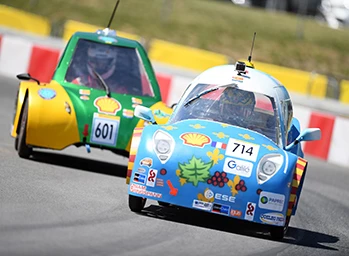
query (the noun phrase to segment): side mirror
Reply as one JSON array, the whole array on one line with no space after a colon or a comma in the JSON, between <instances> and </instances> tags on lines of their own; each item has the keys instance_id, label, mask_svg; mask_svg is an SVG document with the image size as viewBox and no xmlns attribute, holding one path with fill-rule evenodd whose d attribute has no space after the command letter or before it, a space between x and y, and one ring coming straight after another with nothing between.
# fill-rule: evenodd
<instances>
[{"instance_id":1,"label":"side mirror","mask_svg":"<svg viewBox=\"0 0 349 256\"><path fill-rule=\"evenodd\" d=\"M150 109L146 107L141 105L137 105L135 108L134 112L134 116L138 117L139 118L152 123L152 124L156 124L156 122L155 120L152 112L151 109Z\"/></svg>"},{"instance_id":2,"label":"side mirror","mask_svg":"<svg viewBox=\"0 0 349 256\"><path fill-rule=\"evenodd\" d=\"M23 74L18 74L16 77L20 80L22 80L27 81L32 80L36 81L38 85L40 85L40 81L38 79L31 77L32 76L28 73L21 73Z\"/></svg>"},{"instance_id":3,"label":"side mirror","mask_svg":"<svg viewBox=\"0 0 349 256\"><path fill-rule=\"evenodd\" d=\"M303 130L296 139L292 143L287 146L286 146L285 150L289 151L290 150L301 141L309 141L320 140L321 138L321 130L318 128L307 128Z\"/></svg>"}]
</instances>

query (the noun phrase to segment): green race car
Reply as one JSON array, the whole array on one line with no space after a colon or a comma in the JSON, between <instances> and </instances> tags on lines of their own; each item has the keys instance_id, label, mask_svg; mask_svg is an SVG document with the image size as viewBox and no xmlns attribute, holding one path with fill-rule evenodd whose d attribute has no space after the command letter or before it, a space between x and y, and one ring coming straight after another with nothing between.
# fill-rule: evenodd
<instances>
[{"instance_id":1,"label":"green race car","mask_svg":"<svg viewBox=\"0 0 349 256\"><path fill-rule=\"evenodd\" d=\"M132 134L135 127L142 127L145 122L133 116L135 106L142 105L149 107L155 112L161 112L161 115L156 115L159 123L165 123L173 109L166 106L161 100L160 90L150 61L144 48L139 42L117 36L115 32L107 28L93 33L76 32L69 40L57 66L51 82L43 84L28 74L21 74L17 76L20 80L27 80L20 83L15 106L15 112L11 134L15 139L15 147L20 157L27 158L31 155L33 147L61 150L71 145L80 146L86 146L88 153L91 147L103 148L124 156L128 156Z\"/></svg>"}]
</instances>

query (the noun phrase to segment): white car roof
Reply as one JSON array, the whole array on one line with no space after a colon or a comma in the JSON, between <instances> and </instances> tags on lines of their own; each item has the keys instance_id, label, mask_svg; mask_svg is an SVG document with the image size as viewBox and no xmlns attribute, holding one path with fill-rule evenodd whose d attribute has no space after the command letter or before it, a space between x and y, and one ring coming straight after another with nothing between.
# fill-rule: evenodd
<instances>
[{"instance_id":1,"label":"white car roof","mask_svg":"<svg viewBox=\"0 0 349 256\"><path fill-rule=\"evenodd\" d=\"M285 88L278 80L271 76L259 70L248 67L246 67L247 74L238 75L238 73L235 69L235 65L229 64L231 65L223 65L214 67L207 70L202 73L193 80L192 84L210 84L223 85L235 83L241 89L253 92L261 93L274 98L277 100L286 100L290 99L288 92ZM275 89L279 88L280 90Z\"/></svg>"}]
</instances>

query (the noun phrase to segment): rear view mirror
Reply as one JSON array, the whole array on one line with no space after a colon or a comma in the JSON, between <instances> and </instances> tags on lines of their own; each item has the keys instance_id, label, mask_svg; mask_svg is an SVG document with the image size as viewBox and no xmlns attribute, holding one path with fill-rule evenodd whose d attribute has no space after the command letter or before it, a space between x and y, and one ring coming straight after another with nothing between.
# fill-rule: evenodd
<instances>
[{"instance_id":1,"label":"rear view mirror","mask_svg":"<svg viewBox=\"0 0 349 256\"><path fill-rule=\"evenodd\" d=\"M318 128L305 128L294 141L285 148L288 152L290 150L301 141L309 141L320 140L321 138L321 130Z\"/></svg>"},{"instance_id":2,"label":"rear view mirror","mask_svg":"<svg viewBox=\"0 0 349 256\"><path fill-rule=\"evenodd\" d=\"M27 81L32 80L36 81L38 85L40 85L40 81L38 79L34 78L28 73L21 73L23 74L18 74L16 77L20 80L22 80Z\"/></svg>"},{"instance_id":3,"label":"rear view mirror","mask_svg":"<svg viewBox=\"0 0 349 256\"><path fill-rule=\"evenodd\" d=\"M144 106L138 105L135 108L134 112L134 116L138 117L139 118L152 123L152 124L156 124L156 122L155 120L152 112L151 109L148 108Z\"/></svg>"}]
</instances>

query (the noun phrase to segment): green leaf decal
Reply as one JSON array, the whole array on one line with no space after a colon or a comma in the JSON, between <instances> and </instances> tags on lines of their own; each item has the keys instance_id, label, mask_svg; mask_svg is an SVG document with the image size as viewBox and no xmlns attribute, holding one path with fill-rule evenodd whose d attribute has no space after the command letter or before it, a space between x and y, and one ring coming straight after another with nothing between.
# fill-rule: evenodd
<instances>
[{"instance_id":1,"label":"green leaf decal","mask_svg":"<svg viewBox=\"0 0 349 256\"><path fill-rule=\"evenodd\" d=\"M180 178L186 179L188 183L189 182L193 183L194 186L198 186L198 182L205 182L210 178L210 174L209 171L213 164L213 161L207 162L209 163L204 163L201 158L196 158L194 155L190 161L189 159L189 163L182 163L184 164L179 163L180 174Z\"/></svg>"}]
</instances>

